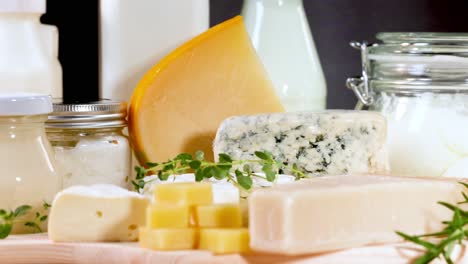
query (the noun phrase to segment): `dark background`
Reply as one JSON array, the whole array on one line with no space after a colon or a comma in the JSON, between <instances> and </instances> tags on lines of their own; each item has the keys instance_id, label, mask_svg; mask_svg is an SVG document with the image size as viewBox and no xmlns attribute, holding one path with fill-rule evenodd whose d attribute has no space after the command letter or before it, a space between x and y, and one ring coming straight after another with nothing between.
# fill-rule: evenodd
<instances>
[{"instance_id":1,"label":"dark background","mask_svg":"<svg viewBox=\"0 0 468 264\"><path fill-rule=\"evenodd\" d=\"M352 40L362 40L375 41L374 37L377 32L390 31L414 31L457 32L468 32L468 0L304 0L305 9L327 81L328 89L328 108L353 108L356 100L353 94L344 87L345 78L359 74L361 69L359 52L351 48L348 43ZM93 99L98 97L98 1L82 1L78 4L72 4L68 1L60 0L48 0L48 13L43 17L42 22L58 25L59 29L60 43L59 57L64 71L64 96L70 100ZM213 25L239 14L242 6L242 0L210 0L210 20Z\"/></svg>"}]
</instances>

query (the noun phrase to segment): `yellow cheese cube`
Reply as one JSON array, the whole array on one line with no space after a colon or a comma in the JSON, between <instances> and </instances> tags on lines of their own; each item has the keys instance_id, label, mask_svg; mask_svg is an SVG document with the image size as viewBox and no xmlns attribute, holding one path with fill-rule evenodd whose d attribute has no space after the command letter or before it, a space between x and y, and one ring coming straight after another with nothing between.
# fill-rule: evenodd
<instances>
[{"instance_id":1,"label":"yellow cheese cube","mask_svg":"<svg viewBox=\"0 0 468 264\"><path fill-rule=\"evenodd\" d=\"M197 230L192 228L182 228L160 229L152 229L144 227L139 228L139 243L141 247L156 250L183 250L192 249L196 248L197 242L198 241Z\"/></svg>"},{"instance_id":2,"label":"yellow cheese cube","mask_svg":"<svg viewBox=\"0 0 468 264\"><path fill-rule=\"evenodd\" d=\"M207 227L230 228L235 228L242 227L242 218L241 209L239 204L213 204L209 205L203 205L195 207L195 221L198 227Z\"/></svg>"},{"instance_id":3,"label":"yellow cheese cube","mask_svg":"<svg viewBox=\"0 0 468 264\"><path fill-rule=\"evenodd\" d=\"M247 228L235 228L231 229L225 228L208 228L204 229L200 229L200 243L199 248L211 251L216 254L246 253L250 252L249 245L249 233Z\"/></svg>"},{"instance_id":4,"label":"yellow cheese cube","mask_svg":"<svg viewBox=\"0 0 468 264\"><path fill-rule=\"evenodd\" d=\"M213 196L211 183L185 183L178 183L162 184L156 185L154 192L155 202L158 203L167 203L183 205L202 205L209 204L213 203Z\"/></svg>"},{"instance_id":5,"label":"yellow cheese cube","mask_svg":"<svg viewBox=\"0 0 468 264\"><path fill-rule=\"evenodd\" d=\"M149 228L185 228L189 227L190 213L190 208L185 205L159 204L155 204L147 207L146 218L146 226Z\"/></svg>"}]
</instances>

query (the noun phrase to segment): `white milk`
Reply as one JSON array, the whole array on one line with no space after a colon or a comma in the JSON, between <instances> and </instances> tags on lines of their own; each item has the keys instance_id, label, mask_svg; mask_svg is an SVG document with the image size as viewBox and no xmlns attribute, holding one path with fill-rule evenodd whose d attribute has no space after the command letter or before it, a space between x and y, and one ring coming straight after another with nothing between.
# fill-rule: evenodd
<instances>
[{"instance_id":1,"label":"white milk","mask_svg":"<svg viewBox=\"0 0 468 264\"><path fill-rule=\"evenodd\" d=\"M271 0L245 0L242 14L254 46L274 84L276 91L287 111L300 111L321 110L325 109L326 99L326 84L319 59L304 11L302 0L289 0L285 1Z\"/></svg>"},{"instance_id":2,"label":"white milk","mask_svg":"<svg viewBox=\"0 0 468 264\"><path fill-rule=\"evenodd\" d=\"M0 2L0 92L27 92L51 95L54 97L62 97L62 72L60 64L58 60L58 32L56 26L44 25L40 23L40 17L45 11L45 0L5 0Z\"/></svg>"}]
</instances>

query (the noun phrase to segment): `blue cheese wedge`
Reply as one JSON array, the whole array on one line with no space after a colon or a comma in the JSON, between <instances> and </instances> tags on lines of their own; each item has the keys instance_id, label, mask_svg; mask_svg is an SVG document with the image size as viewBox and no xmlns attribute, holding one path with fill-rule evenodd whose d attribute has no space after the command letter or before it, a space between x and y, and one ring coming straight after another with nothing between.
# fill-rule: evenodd
<instances>
[{"instance_id":1,"label":"blue cheese wedge","mask_svg":"<svg viewBox=\"0 0 468 264\"><path fill-rule=\"evenodd\" d=\"M295 164L309 176L334 175L353 173L386 173L390 170L386 148L386 119L376 112L345 110L328 110L330 111L318 112L279 113L231 117L222 123L217 133L214 144L214 152L216 159L219 153L225 153L236 159L248 160L255 158L254 151L267 151L273 154L274 158L287 166ZM255 171L261 171L260 166L253 166ZM288 175L291 171L279 171Z\"/></svg>"},{"instance_id":2,"label":"blue cheese wedge","mask_svg":"<svg viewBox=\"0 0 468 264\"><path fill-rule=\"evenodd\" d=\"M144 225L146 220L146 209L150 201L138 193L129 191L114 185L102 184L87 186L76 186L70 187L57 194L52 204L51 211L49 216L48 231L49 240L60 242L94 242L117 241L136 241L138 238L138 227Z\"/></svg>"}]
</instances>

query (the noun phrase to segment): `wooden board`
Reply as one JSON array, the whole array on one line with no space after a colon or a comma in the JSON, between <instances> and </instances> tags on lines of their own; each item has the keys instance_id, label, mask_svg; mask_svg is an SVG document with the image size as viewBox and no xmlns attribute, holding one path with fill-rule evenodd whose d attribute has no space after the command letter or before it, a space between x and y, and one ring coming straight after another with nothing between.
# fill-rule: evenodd
<instances>
[{"instance_id":1,"label":"wooden board","mask_svg":"<svg viewBox=\"0 0 468 264\"><path fill-rule=\"evenodd\" d=\"M175 264L200 264L204 263L225 264L238 264L251 263L268 264L272 263L295 264L349 264L408 264L421 252L416 248L407 244L388 246L374 246L333 252L324 254L295 257L261 254L257 253L249 255L214 255L209 252L200 250L184 251L173 251L167 252L155 251L139 248L137 243L55 243L47 239L46 234L37 234L33 235L14 235L4 240L0 240L0 263L17 264L59 264L148 264L162 263ZM456 263L468 263L468 254L464 254L464 249L460 248L456 254L460 255Z\"/></svg>"}]
</instances>

